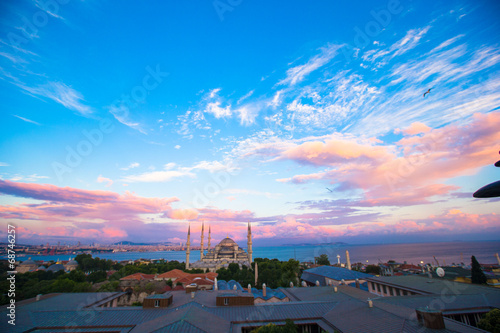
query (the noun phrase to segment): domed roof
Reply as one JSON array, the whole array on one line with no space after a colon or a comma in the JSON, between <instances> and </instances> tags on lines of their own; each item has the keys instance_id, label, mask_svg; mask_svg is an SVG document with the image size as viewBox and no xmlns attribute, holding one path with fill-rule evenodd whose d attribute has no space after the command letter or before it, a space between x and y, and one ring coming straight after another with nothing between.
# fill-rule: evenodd
<instances>
[{"instance_id":1,"label":"domed roof","mask_svg":"<svg viewBox=\"0 0 500 333\"><path fill-rule=\"evenodd\" d=\"M21 264L20 262L20 266L24 266L33 265L37 266L37 265L31 258L27 260L22 262Z\"/></svg>"},{"instance_id":2,"label":"domed roof","mask_svg":"<svg viewBox=\"0 0 500 333\"><path fill-rule=\"evenodd\" d=\"M224 239L219 243L220 246L227 247L234 247L232 246L237 245L233 239L232 241L232 239L228 237Z\"/></svg>"},{"instance_id":3,"label":"domed roof","mask_svg":"<svg viewBox=\"0 0 500 333\"><path fill-rule=\"evenodd\" d=\"M65 265L70 266L78 266L78 262L74 260L71 260Z\"/></svg>"},{"instance_id":4,"label":"domed roof","mask_svg":"<svg viewBox=\"0 0 500 333\"><path fill-rule=\"evenodd\" d=\"M50 271L55 272L62 270L64 271L65 269L63 265L61 264L54 264L49 267L48 267L46 271Z\"/></svg>"}]
</instances>

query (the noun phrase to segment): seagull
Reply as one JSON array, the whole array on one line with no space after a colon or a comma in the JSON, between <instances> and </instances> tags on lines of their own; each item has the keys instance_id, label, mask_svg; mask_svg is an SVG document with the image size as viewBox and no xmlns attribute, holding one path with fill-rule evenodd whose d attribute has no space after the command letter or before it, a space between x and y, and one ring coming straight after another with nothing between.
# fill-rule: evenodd
<instances>
[{"instance_id":1,"label":"seagull","mask_svg":"<svg viewBox=\"0 0 500 333\"><path fill-rule=\"evenodd\" d=\"M329 192L333 192L331 189L327 188L326 188Z\"/></svg>"},{"instance_id":2,"label":"seagull","mask_svg":"<svg viewBox=\"0 0 500 333\"><path fill-rule=\"evenodd\" d=\"M426 94L430 93L430 92L432 88L429 88L428 91L426 91L423 95L424 99L426 95Z\"/></svg>"}]
</instances>

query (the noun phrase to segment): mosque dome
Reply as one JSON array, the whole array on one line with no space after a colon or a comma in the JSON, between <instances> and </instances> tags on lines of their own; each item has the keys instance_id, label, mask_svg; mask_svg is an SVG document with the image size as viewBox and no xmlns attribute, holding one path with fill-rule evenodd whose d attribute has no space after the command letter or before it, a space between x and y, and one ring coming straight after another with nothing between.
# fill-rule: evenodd
<instances>
[{"instance_id":1,"label":"mosque dome","mask_svg":"<svg viewBox=\"0 0 500 333\"><path fill-rule=\"evenodd\" d=\"M66 265L67 266L78 266L78 262L74 260L70 260Z\"/></svg>"},{"instance_id":2,"label":"mosque dome","mask_svg":"<svg viewBox=\"0 0 500 333\"><path fill-rule=\"evenodd\" d=\"M33 260L29 259L25 261L24 261L18 265L21 266L27 266L32 265L37 266L37 265Z\"/></svg>"},{"instance_id":3,"label":"mosque dome","mask_svg":"<svg viewBox=\"0 0 500 333\"><path fill-rule=\"evenodd\" d=\"M62 270L64 271L65 269L63 265L61 264L55 263L57 264L54 264L47 268L46 271L50 271L55 272Z\"/></svg>"},{"instance_id":4,"label":"mosque dome","mask_svg":"<svg viewBox=\"0 0 500 333\"><path fill-rule=\"evenodd\" d=\"M233 246L237 245L235 241L228 237L224 239L218 244L222 247L235 247Z\"/></svg>"}]
</instances>

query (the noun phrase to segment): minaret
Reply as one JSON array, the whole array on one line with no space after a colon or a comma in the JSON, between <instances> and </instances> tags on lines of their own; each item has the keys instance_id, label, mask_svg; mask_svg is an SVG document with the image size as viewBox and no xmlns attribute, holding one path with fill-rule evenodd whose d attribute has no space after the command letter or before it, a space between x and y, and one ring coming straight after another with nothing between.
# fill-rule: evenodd
<instances>
[{"instance_id":1,"label":"minaret","mask_svg":"<svg viewBox=\"0 0 500 333\"><path fill-rule=\"evenodd\" d=\"M200 260L202 260L204 256L204 222L202 222L201 235L200 256Z\"/></svg>"},{"instance_id":2,"label":"minaret","mask_svg":"<svg viewBox=\"0 0 500 333\"><path fill-rule=\"evenodd\" d=\"M351 264L350 259L349 252L350 251L346 250L346 257L347 265L347 269L351 270Z\"/></svg>"},{"instance_id":3,"label":"minaret","mask_svg":"<svg viewBox=\"0 0 500 333\"><path fill-rule=\"evenodd\" d=\"M255 262L255 286L257 286L258 276L258 264L259 263Z\"/></svg>"},{"instance_id":4,"label":"minaret","mask_svg":"<svg viewBox=\"0 0 500 333\"><path fill-rule=\"evenodd\" d=\"M186 255L186 269L189 269L189 265L190 249L190 224L189 224L187 237L187 241L186 246L187 246Z\"/></svg>"},{"instance_id":5,"label":"minaret","mask_svg":"<svg viewBox=\"0 0 500 333\"><path fill-rule=\"evenodd\" d=\"M253 252L252 247L252 241L251 226L249 221L248 223L248 227L247 244L247 249L248 253L249 263L252 263L253 260L252 257Z\"/></svg>"},{"instance_id":6,"label":"minaret","mask_svg":"<svg viewBox=\"0 0 500 333\"><path fill-rule=\"evenodd\" d=\"M210 249L211 245L211 227L209 226L208 240L208 244L207 253Z\"/></svg>"}]
</instances>

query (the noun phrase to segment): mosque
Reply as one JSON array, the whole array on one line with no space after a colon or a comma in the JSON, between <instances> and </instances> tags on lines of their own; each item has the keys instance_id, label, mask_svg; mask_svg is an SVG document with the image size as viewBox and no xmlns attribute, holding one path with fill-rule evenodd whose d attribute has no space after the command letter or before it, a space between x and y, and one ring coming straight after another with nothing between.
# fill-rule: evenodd
<instances>
[{"instance_id":1,"label":"mosque","mask_svg":"<svg viewBox=\"0 0 500 333\"><path fill-rule=\"evenodd\" d=\"M202 222L200 250L200 260L190 264L190 226L188 226L186 258L186 269L195 268L213 272L221 268L227 267L231 263L236 263L240 265L240 267L245 266L251 268L252 258L252 236L250 223L248 223L247 246L248 253L243 250L235 241L228 237L222 240L215 248L211 248L211 230L209 225L208 238L208 247L206 252L204 246L204 224Z\"/></svg>"}]
</instances>

